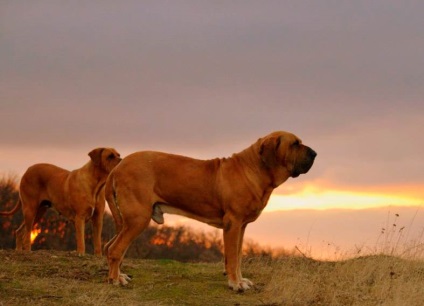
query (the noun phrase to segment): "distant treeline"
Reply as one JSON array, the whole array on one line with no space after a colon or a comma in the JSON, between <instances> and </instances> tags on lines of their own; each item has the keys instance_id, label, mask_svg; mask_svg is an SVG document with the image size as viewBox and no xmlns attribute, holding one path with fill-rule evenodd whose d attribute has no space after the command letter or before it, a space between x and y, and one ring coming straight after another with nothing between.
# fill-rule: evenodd
<instances>
[{"instance_id":1,"label":"distant treeline","mask_svg":"<svg viewBox=\"0 0 424 306\"><path fill-rule=\"evenodd\" d=\"M152 223L136 240L130 247L126 256L131 257L150 259L171 259L181 261L219 262L223 257L223 249L222 234L219 229L208 233L195 231L188 227L181 226L171 227L165 225L157 226ZM73 223L61 216L54 209L49 209L39 223L34 226L34 239L32 245L32 250L47 249L70 251L76 250L75 229ZM10 249L15 248L15 231L22 222L22 212L20 211L12 217L0 217L0 249ZM9 177L0 178L0 211L11 210L16 204L18 197L17 178ZM263 248L251 241L244 241L244 253L253 256L258 255L272 257L273 250ZM115 235L115 227L111 216L105 213L102 238L104 244ZM86 225L86 253L93 253L91 222Z\"/></svg>"}]
</instances>

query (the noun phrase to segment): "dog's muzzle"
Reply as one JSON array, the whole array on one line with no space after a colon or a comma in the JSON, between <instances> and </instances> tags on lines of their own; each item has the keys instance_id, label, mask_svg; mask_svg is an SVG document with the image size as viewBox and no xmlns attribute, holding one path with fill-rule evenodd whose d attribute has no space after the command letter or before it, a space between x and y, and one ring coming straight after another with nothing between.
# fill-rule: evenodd
<instances>
[{"instance_id":1,"label":"dog's muzzle","mask_svg":"<svg viewBox=\"0 0 424 306\"><path fill-rule=\"evenodd\" d=\"M294 178L299 176L300 174L304 174L308 172L312 166L317 155L317 154L314 150L309 147L305 146L306 151L303 158L297 161L297 162L293 170L293 172L291 176Z\"/></svg>"}]
</instances>

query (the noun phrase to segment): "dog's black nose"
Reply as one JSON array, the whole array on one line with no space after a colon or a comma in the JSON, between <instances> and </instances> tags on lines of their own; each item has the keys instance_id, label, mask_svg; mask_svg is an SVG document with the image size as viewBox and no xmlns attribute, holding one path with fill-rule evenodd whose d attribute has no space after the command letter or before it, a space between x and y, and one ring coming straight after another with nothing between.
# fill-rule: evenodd
<instances>
[{"instance_id":1,"label":"dog's black nose","mask_svg":"<svg viewBox=\"0 0 424 306\"><path fill-rule=\"evenodd\" d=\"M311 148L309 153L312 158L315 158L317 155L317 153L312 149Z\"/></svg>"}]
</instances>

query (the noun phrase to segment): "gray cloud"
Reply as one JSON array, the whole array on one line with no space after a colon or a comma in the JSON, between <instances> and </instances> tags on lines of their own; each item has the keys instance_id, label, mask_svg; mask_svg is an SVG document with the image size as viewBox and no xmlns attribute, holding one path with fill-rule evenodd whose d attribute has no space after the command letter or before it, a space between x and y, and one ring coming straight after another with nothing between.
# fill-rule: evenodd
<instances>
[{"instance_id":1,"label":"gray cloud","mask_svg":"<svg viewBox=\"0 0 424 306\"><path fill-rule=\"evenodd\" d=\"M319 156L310 178L326 177L339 183L349 185L422 182L422 173L424 169L422 131L424 67L423 3L418 1L357 1L353 2L315 1L269 1L265 2L247 1L215 2L183 1L92 1L88 3L40 1L36 3L9 1L0 3L0 147L47 146L79 149L104 144L134 150L156 148L186 152L198 152L201 157L226 156L243 148L270 131L280 129L293 131L318 150Z\"/></svg>"}]
</instances>

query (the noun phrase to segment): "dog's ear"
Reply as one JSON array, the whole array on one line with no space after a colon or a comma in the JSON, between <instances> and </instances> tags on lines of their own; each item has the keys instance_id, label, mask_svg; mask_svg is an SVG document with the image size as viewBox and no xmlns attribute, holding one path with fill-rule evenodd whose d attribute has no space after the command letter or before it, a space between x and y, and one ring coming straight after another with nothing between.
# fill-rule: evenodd
<instances>
[{"instance_id":1,"label":"dog's ear","mask_svg":"<svg viewBox=\"0 0 424 306\"><path fill-rule=\"evenodd\" d=\"M277 165L277 154L281 141L282 136L269 136L264 139L261 144L259 153L262 161L267 167L271 168Z\"/></svg>"},{"instance_id":2,"label":"dog's ear","mask_svg":"<svg viewBox=\"0 0 424 306\"><path fill-rule=\"evenodd\" d=\"M101 156L104 149L105 148L97 148L95 149L94 149L88 154L90 157L92 161L95 166L99 166L101 163Z\"/></svg>"}]
</instances>

